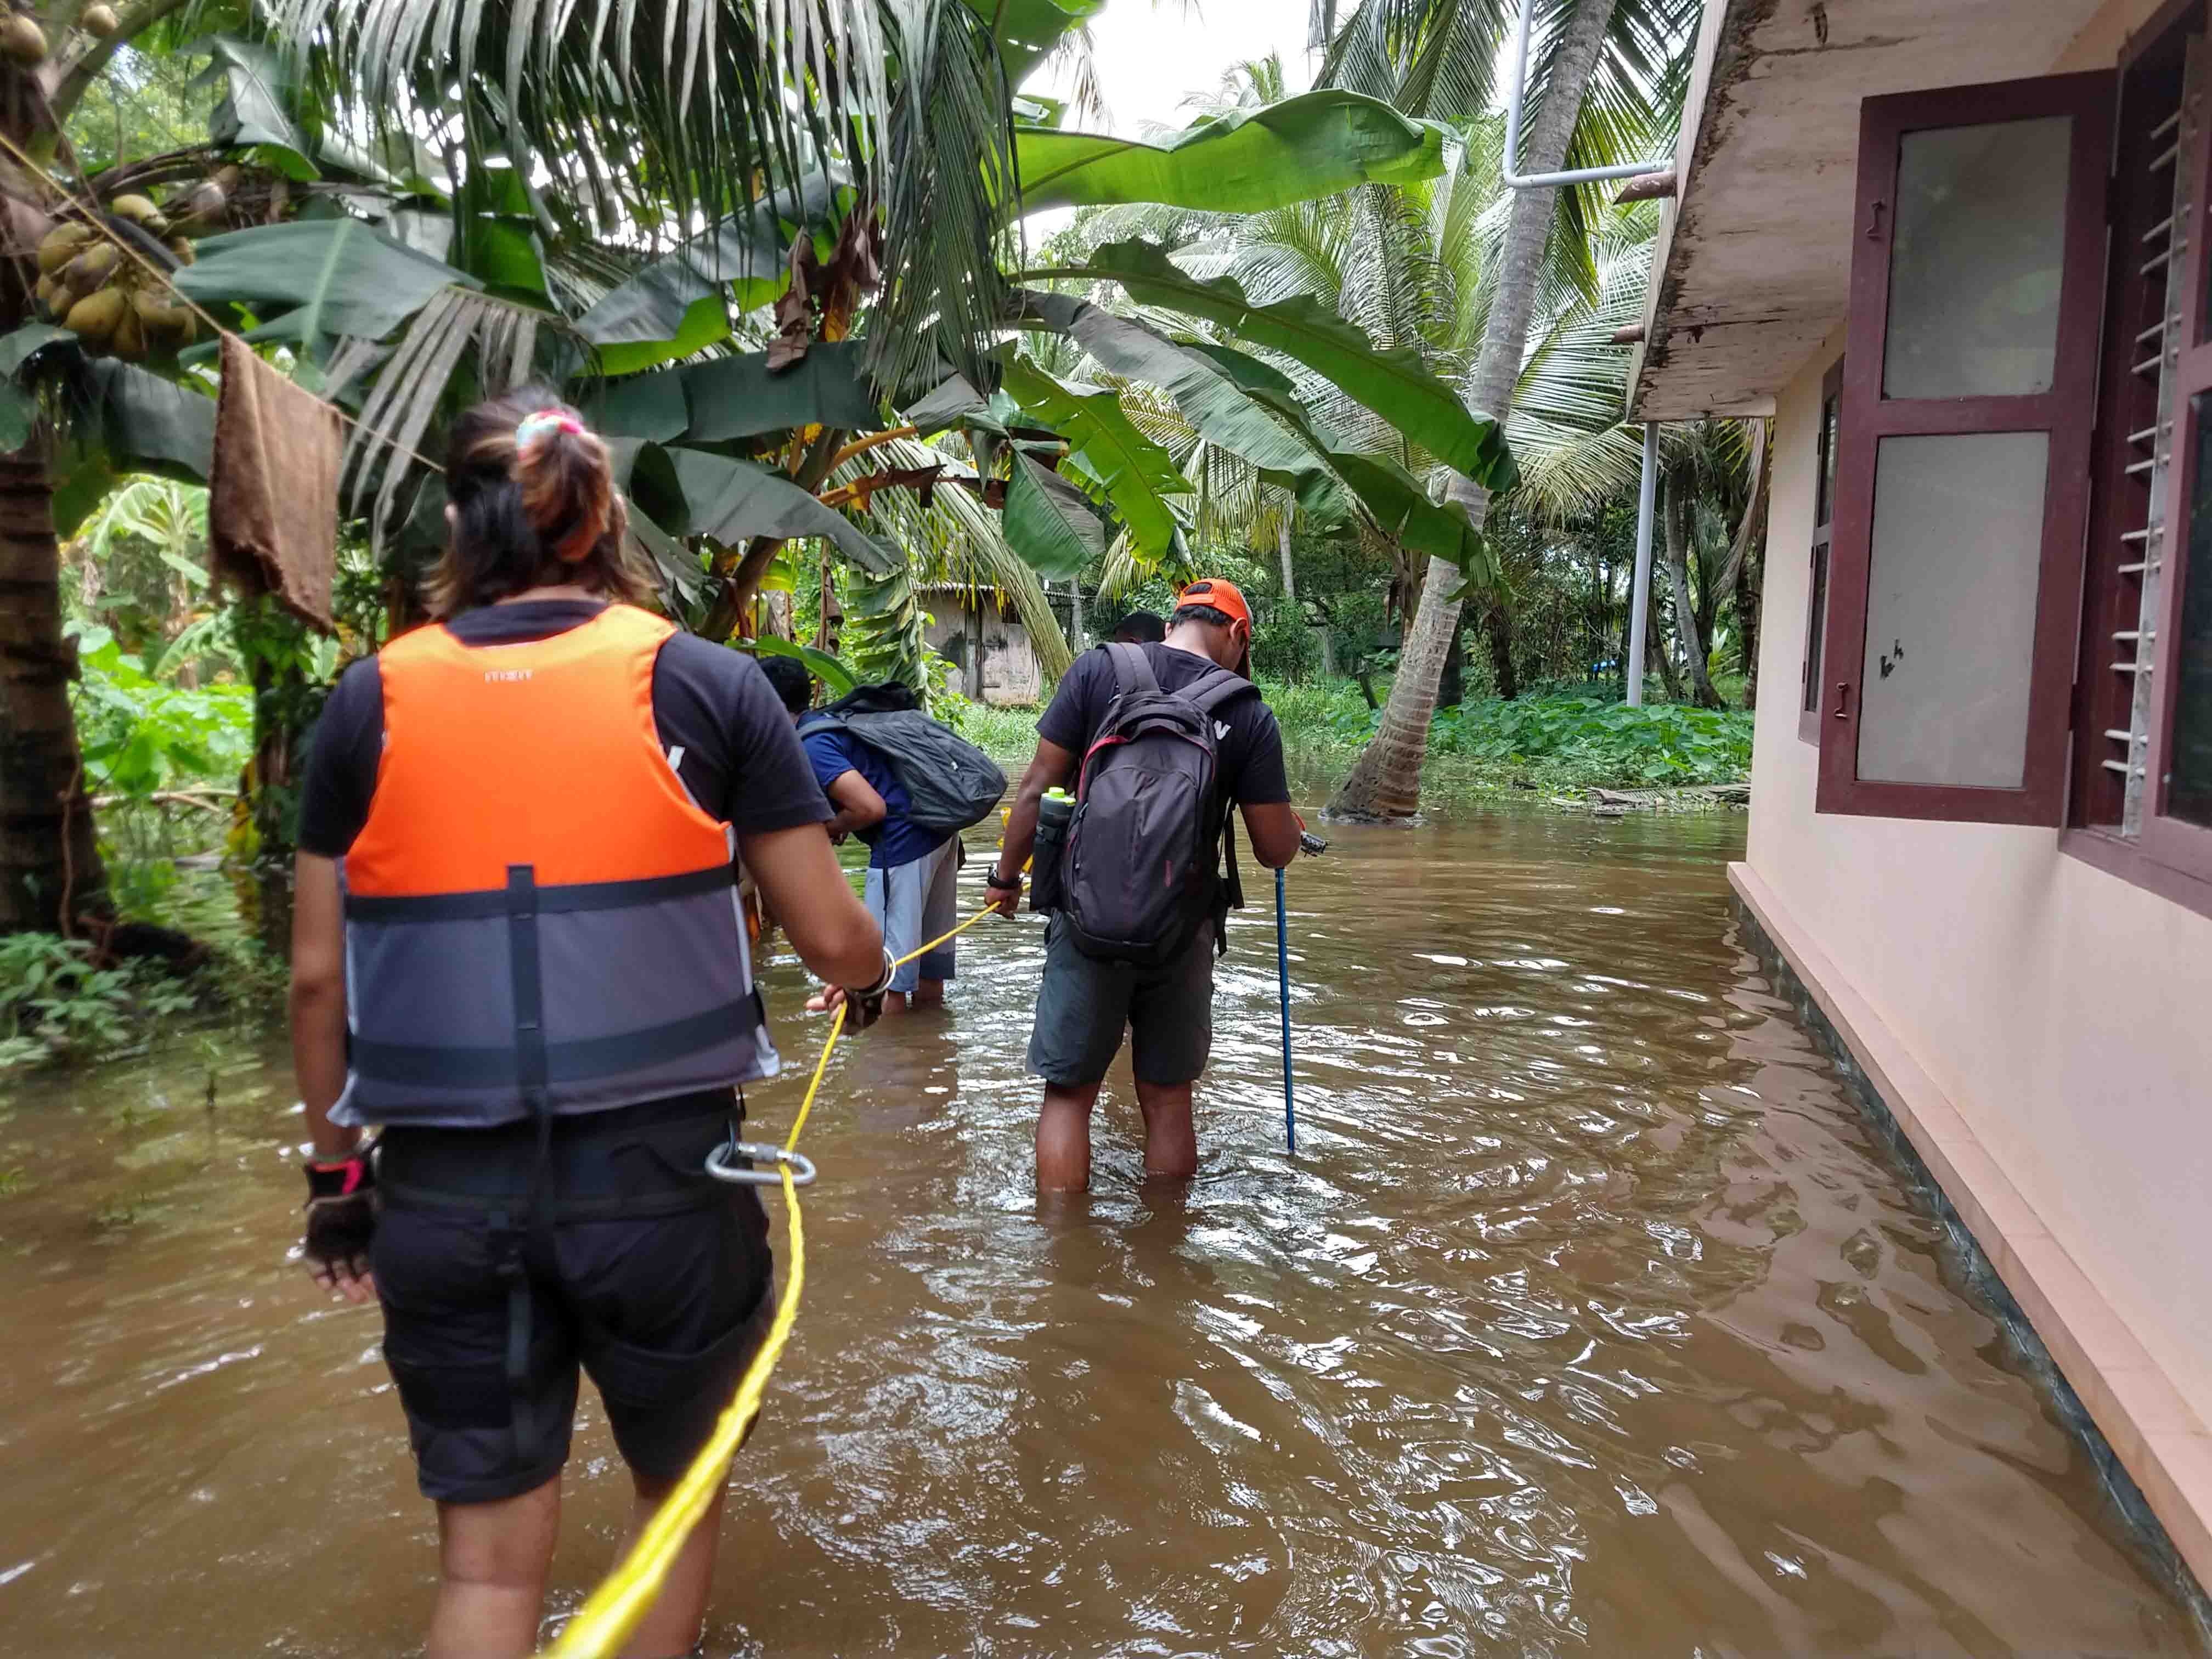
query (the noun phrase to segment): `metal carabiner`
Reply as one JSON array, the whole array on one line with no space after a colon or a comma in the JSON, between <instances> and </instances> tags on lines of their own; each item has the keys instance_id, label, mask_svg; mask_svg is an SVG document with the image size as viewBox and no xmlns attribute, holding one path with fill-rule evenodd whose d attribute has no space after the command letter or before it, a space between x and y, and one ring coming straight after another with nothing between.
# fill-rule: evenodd
<instances>
[{"instance_id":1,"label":"metal carabiner","mask_svg":"<svg viewBox=\"0 0 2212 1659\"><path fill-rule=\"evenodd\" d=\"M794 1187L810 1186L817 1178L816 1168L805 1155L775 1146L738 1140L733 1138L712 1150L705 1163L705 1171L711 1177L727 1183L775 1187L782 1184L778 1166L788 1165L793 1172L792 1178ZM740 1158L766 1163L770 1168L741 1168L731 1161Z\"/></svg>"}]
</instances>

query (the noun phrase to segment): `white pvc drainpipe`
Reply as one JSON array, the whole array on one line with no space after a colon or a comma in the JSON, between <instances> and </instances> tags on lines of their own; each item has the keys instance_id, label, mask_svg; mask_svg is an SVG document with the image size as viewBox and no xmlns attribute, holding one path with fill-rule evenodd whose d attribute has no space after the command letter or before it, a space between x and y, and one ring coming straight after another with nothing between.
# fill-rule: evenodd
<instances>
[{"instance_id":1,"label":"white pvc drainpipe","mask_svg":"<svg viewBox=\"0 0 2212 1659\"><path fill-rule=\"evenodd\" d=\"M1672 158L1598 167L1527 174L1516 173L1534 0L1523 0L1516 27L1507 101L1502 166L1503 184L1515 190L1544 188L1648 175L1673 167ZM1626 666L1626 700L1630 707L1641 707L1656 489L1656 425L1646 424L1644 434L1637 535L1637 556L1632 597L1630 659Z\"/></svg>"},{"instance_id":2,"label":"white pvc drainpipe","mask_svg":"<svg viewBox=\"0 0 2212 1659\"><path fill-rule=\"evenodd\" d=\"M1522 175L1513 171L1517 157L1534 0L1524 0L1518 19L1508 94L1502 167L1502 181L1511 189L1546 188L1573 184L1641 176L1664 171L1674 165L1672 158L1598 167Z\"/></svg>"},{"instance_id":3,"label":"white pvc drainpipe","mask_svg":"<svg viewBox=\"0 0 2212 1659\"><path fill-rule=\"evenodd\" d=\"M1656 487L1657 424L1646 422L1644 428L1638 526L1631 599L1631 617L1626 668L1626 693L1627 706L1639 708L1643 704L1650 578L1653 561L1653 533Z\"/></svg>"}]
</instances>

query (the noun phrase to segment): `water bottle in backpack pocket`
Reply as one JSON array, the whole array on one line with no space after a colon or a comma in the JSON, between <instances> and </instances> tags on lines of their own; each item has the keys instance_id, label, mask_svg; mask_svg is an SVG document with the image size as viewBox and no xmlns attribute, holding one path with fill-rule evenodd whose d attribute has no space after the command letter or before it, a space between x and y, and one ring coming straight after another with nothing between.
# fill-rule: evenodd
<instances>
[{"instance_id":1,"label":"water bottle in backpack pocket","mask_svg":"<svg viewBox=\"0 0 2212 1659\"><path fill-rule=\"evenodd\" d=\"M1201 924L1242 903L1225 800L1220 787L1215 711L1231 697L1255 690L1249 680L1216 666L1179 691L1164 691L1141 646L1109 645L1117 680L1117 693L1083 760L1077 807L1060 863L1059 908L1076 947L1093 957L1154 967L1180 956ZM1226 882L1217 871L1216 845L1227 852Z\"/></svg>"},{"instance_id":2,"label":"water bottle in backpack pocket","mask_svg":"<svg viewBox=\"0 0 2212 1659\"><path fill-rule=\"evenodd\" d=\"M1049 789L1041 801L1030 866L1030 908L1033 912L1048 913L1060 908L1063 890L1062 877L1066 838L1076 809L1076 800L1060 787Z\"/></svg>"}]
</instances>

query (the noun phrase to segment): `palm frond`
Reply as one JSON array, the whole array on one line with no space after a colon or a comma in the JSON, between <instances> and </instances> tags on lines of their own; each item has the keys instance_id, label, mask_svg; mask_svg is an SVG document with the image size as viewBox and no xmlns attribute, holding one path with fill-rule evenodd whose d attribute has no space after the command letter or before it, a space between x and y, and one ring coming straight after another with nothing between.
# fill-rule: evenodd
<instances>
[{"instance_id":1,"label":"palm frond","mask_svg":"<svg viewBox=\"0 0 2212 1659\"><path fill-rule=\"evenodd\" d=\"M959 0L915 0L901 12L898 38L900 86L886 139L896 164L882 169L887 284L870 321L871 366L879 385L893 389L920 382L939 359L981 388L994 385L985 348L1008 310L1009 295L998 256L1000 211L1019 196L1011 121L999 57L984 23Z\"/></svg>"},{"instance_id":2,"label":"palm frond","mask_svg":"<svg viewBox=\"0 0 2212 1659\"><path fill-rule=\"evenodd\" d=\"M537 379L541 343L558 336L557 325L541 312L459 286L442 289L411 319L389 353L379 343L347 339L333 352L326 371L326 393L342 398L371 369L374 372L343 459L342 485L349 516L368 515L374 549L381 555L399 502L415 499L410 485L425 476L419 453L436 415L480 398L497 395Z\"/></svg>"}]
</instances>

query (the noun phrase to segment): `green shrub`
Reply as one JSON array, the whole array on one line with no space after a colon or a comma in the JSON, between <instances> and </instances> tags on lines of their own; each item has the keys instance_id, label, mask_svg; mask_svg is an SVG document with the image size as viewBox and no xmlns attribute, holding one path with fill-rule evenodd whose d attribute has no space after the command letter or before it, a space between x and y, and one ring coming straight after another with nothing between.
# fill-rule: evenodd
<instances>
[{"instance_id":1,"label":"green shrub","mask_svg":"<svg viewBox=\"0 0 2212 1659\"><path fill-rule=\"evenodd\" d=\"M1711 711L1663 702L1632 709L1610 689L1578 687L1528 695L1510 702L1491 698L1437 712L1431 727L1430 756L1462 759L1505 779L1555 787L1656 787L1738 782L1749 775L1753 717L1746 710ZM1380 711L1369 709L1355 686L1342 684L1263 688L1284 728L1286 747L1295 755L1355 750L1366 743L1380 723Z\"/></svg>"},{"instance_id":2,"label":"green shrub","mask_svg":"<svg viewBox=\"0 0 2212 1659\"><path fill-rule=\"evenodd\" d=\"M1450 750L1487 761L1534 764L1572 774L1578 781L1650 786L1707 784L1737 781L1747 776L1751 761L1753 719L1746 710L1707 710L1673 703L1632 708L1624 702L1591 695L1554 695L1504 702L1494 699L1441 714L1432 738Z\"/></svg>"},{"instance_id":3,"label":"green shrub","mask_svg":"<svg viewBox=\"0 0 2212 1659\"><path fill-rule=\"evenodd\" d=\"M149 963L113 969L94 968L88 942L40 933L19 933L0 938L0 1071L64 1058L93 1058L121 1049L143 1036L145 1025L190 1012L197 1004L192 991Z\"/></svg>"},{"instance_id":4,"label":"green shrub","mask_svg":"<svg viewBox=\"0 0 2212 1659\"><path fill-rule=\"evenodd\" d=\"M235 780L253 749L253 693L251 685L230 681L189 690L151 676L141 662L126 655L108 629L89 624L76 630L82 673L74 699L88 782L94 790L142 797L182 782L202 781L227 784Z\"/></svg>"}]
</instances>

